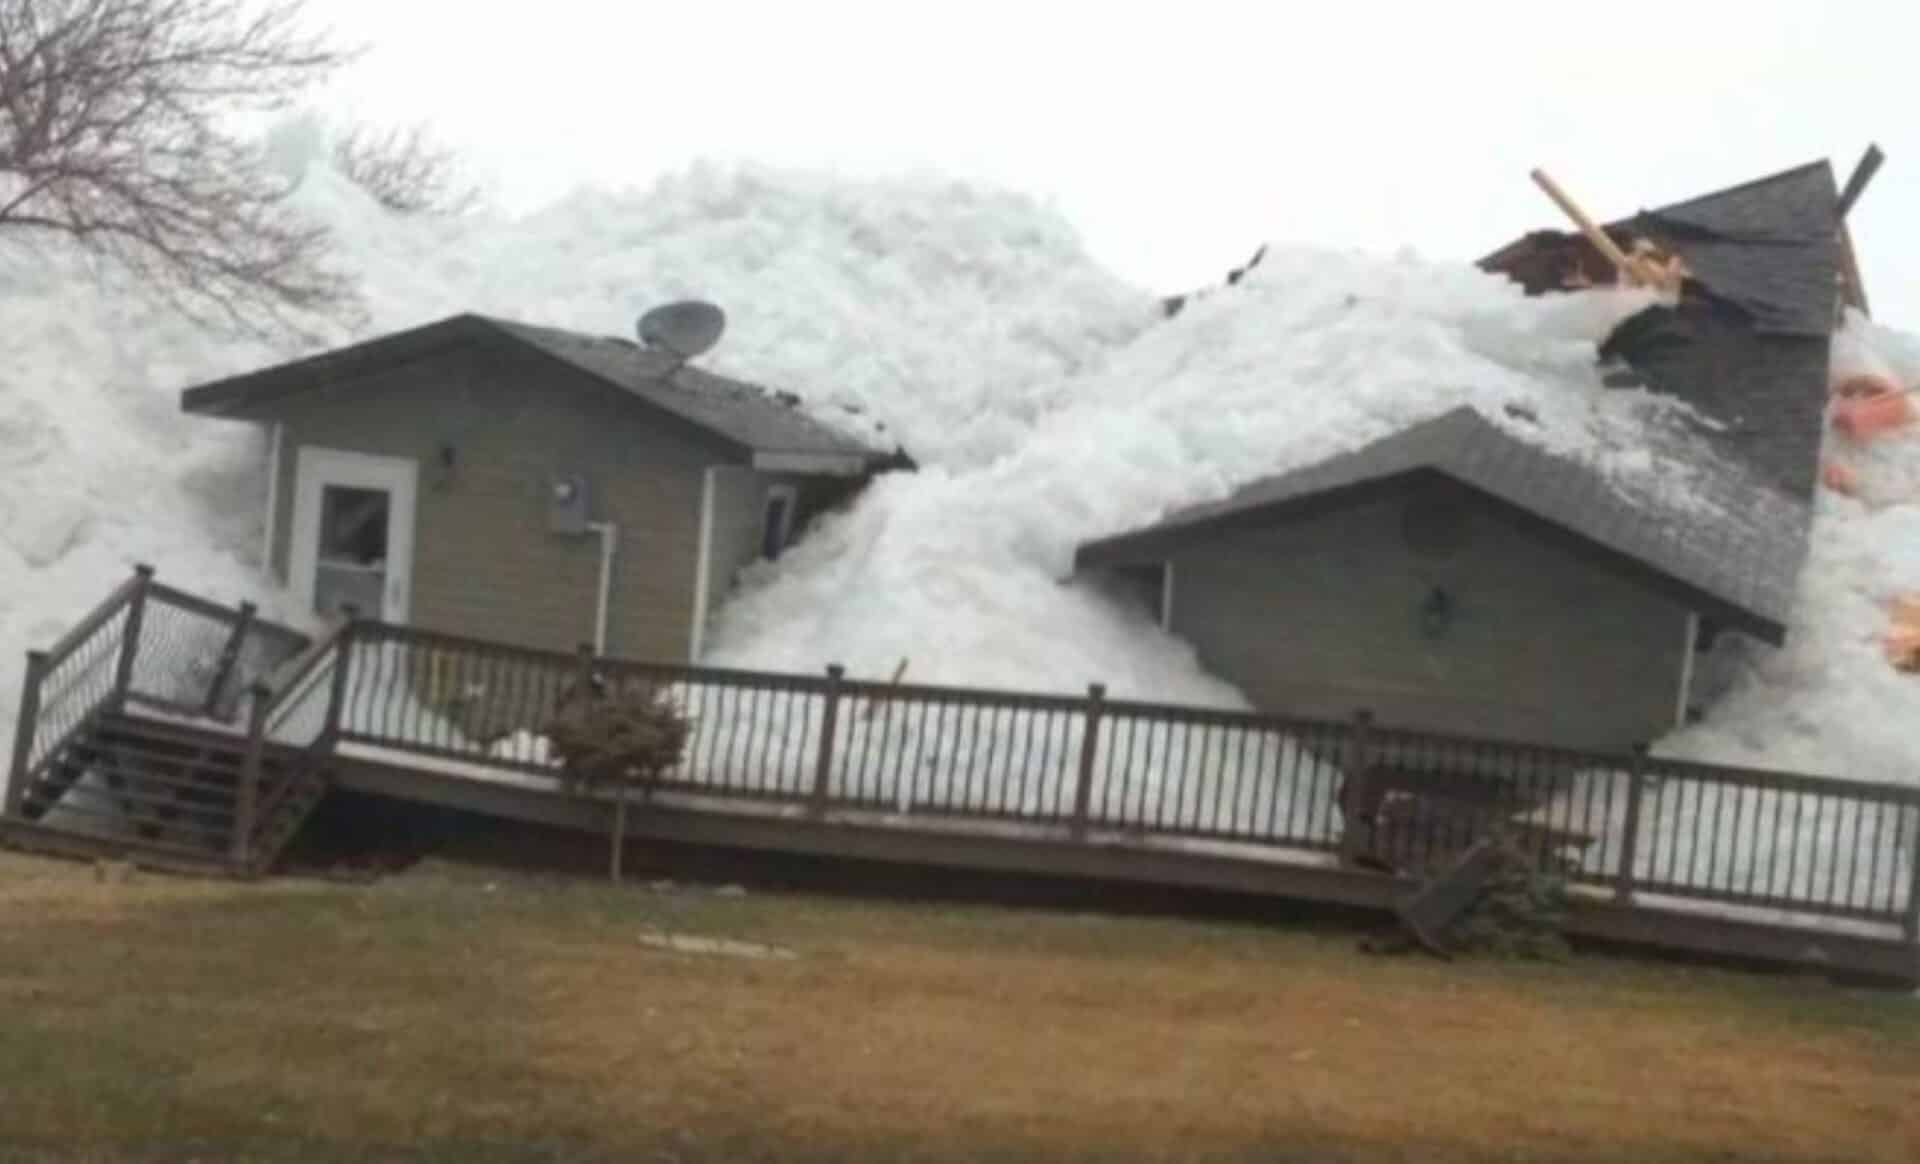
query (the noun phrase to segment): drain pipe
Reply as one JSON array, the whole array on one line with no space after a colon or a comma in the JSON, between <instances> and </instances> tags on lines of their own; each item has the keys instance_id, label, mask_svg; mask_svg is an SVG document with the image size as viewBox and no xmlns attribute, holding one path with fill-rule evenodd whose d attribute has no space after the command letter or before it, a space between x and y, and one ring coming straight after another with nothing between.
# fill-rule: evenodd
<instances>
[{"instance_id":1,"label":"drain pipe","mask_svg":"<svg viewBox=\"0 0 1920 1164\"><path fill-rule=\"evenodd\" d=\"M604 656L606 652L613 562L617 551L618 526L611 522L588 522L585 527L599 536L600 546L600 558L593 641L596 654Z\"/></svg>"}]
</instances>

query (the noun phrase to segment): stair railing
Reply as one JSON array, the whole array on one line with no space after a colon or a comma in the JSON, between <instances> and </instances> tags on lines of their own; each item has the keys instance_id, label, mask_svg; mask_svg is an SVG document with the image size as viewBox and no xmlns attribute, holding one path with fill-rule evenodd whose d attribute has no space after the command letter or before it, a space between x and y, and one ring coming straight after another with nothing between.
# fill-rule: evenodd
<instances>
[{"instance_id":1,"label":"stair railing","mask_svg":"<svg viewBox=\"0 0 1920 1164\"><path fill-rule=\"evenodd\" d=\"M126 701L145 608L154 572L151 566L139 564L132 575L48 649L28 651L1 816L18 817L27 790L70 740L87 729L101 713L121 708Z\"/></svg>"},{"instance_id":2,"label":"stair railing","mask_svg":"<svg viewBox=\"0 0 1920 1164\"><path fill-rule=\"evenodd\" d=\"M298 778L298 772L289 772L263 796L261 786L268 743L293 744L311 758L331 750L338 736L340 678L344 676L356 616L351 609L273 674L249 685L247 732L228 859L235 870L246 870L256 857L253 848L258 823L269 818ZM312 707L323 679L328 689L320 726L310 739L299 741L280 738L299 711Z\"/></svg>"}]
</instances>

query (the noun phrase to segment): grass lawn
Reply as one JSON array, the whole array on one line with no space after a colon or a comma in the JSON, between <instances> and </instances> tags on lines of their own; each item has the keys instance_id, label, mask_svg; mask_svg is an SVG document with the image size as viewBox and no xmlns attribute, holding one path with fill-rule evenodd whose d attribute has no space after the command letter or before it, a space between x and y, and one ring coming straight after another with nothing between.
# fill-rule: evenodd
<instances>
[{"instance_id":1,"label":"grass lawn","mask_svg":"<svg viewBox=\"0 0 1920 1164\"><path fill-rule=\"evenodd\" d=\"M91 868L0 854L0 1160L927 1160L1886 1160L1920 1159L1920 1000L1794 979L1586 957L1564 967L1445 963L1359 955L1353 935L1236 924L681 889L666 893L433 864L371 886L289 881L240 886L154 878L101 883ZM650 931L734 939L792 951L781 960L663 949L642 940Z\"/></svg>"}]
</instances>

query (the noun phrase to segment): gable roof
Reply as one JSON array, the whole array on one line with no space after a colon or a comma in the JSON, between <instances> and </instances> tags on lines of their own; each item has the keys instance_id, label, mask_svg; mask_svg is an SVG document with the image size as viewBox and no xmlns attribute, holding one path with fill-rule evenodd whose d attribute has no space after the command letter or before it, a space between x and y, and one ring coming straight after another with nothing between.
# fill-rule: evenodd
<instances>
[{"instance_id":1,"label":"gable roof","mask_svg":"<svg viewBox=\"0 0 1920 1164\"><path fill-rule=\"evenodd\" d=\"M1601 348L1602 356L1624 362L1635 380L1661 394L1685 401L1709 421L1699 435L1715 452L1748 465L1762 479L1793 496L1810 498L1817 488L1827 381L1830 336L1838 317L1842 252L1839 195L1830 163L1821 160L1619 220L1604 229L1619 242L1645 237L1682 257L1693 274L1677 307L1652 307L1624 323ZM1612 270L1582 235L1538 230L1481 260L1482 269L1504 273L1535 294L1559 288L1571 264L1598 280Z\"/></svg>"},{"instance_id":2,"label":"gable roof","mask_svg":"<svg viewBox=\"0 0 1920 1164\"><path fill-rule=\"evenodd\" d=\"M529 350L622 391L641 404L673 416L746 453L841 457L873 465L887 455L810 417L797 409L798 398L688 366L668 355L619 338L597 336L467 313L291 362L190 388L181 393L182 410L195 414L248 417L268 414L277 403L349 378L470 343L507 343Z\"/></svg>"},{"instance_id":3,"label":"gable roof","mask_svg":"<svg viewBox=\"0 0 1920 1164\"><path fill-rule=\"evenodd\" d=\"M1470 487L1539 532L1558 537L1690 605L1772 642L1782 642L1811 518L1808 507L1751 481L1739 466L1721 462L1689 476L1686 491L1653 492L1613 478L1593 464L1551 452L1512 434L1469 407L1461 407L1322 462L1252 482L1220 501L1181 510L1153 524L1079 547L1077 568L1159 561L1178 548L1229 533L1328 512L1437 475Z\"/></svg>"},{"instance_id":4,"label":"gable roof","mask_svg":"<svg viewBox=\"0 0 1920 1164\"><path fill-rule=\"evenodd\" d=\"M1640 233L1685 258L1695 277L1709 295L1728 301L1746 314L1758 334L1828 336L1837 320L1839 193L1831 163L1821 160L1740 185L1639 214L1616 225Z\"/></svg>"}]
</instances>

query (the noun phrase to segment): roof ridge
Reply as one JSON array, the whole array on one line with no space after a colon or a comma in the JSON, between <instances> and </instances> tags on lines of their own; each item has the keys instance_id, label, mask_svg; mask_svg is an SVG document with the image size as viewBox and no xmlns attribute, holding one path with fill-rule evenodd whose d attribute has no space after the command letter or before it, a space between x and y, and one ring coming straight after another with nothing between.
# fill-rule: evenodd
<instances>
[{"instance_id":1,"label":"roof ridge","mask_svg":"<svg viewBox=\"0 0 1920 1164\"><path fill-rule=\"evenodd\" d=\"M1831 176L1833 172L1831 159L1823 157L1787 168L1772 174L1748 180L1719 190L1697 195L1651 209L1642 209L1635 214L1669 214L1674 211L1722 199L1766 185L1777 183L1815 169L1825 168Z\"/></svg>"}]
</instances>

